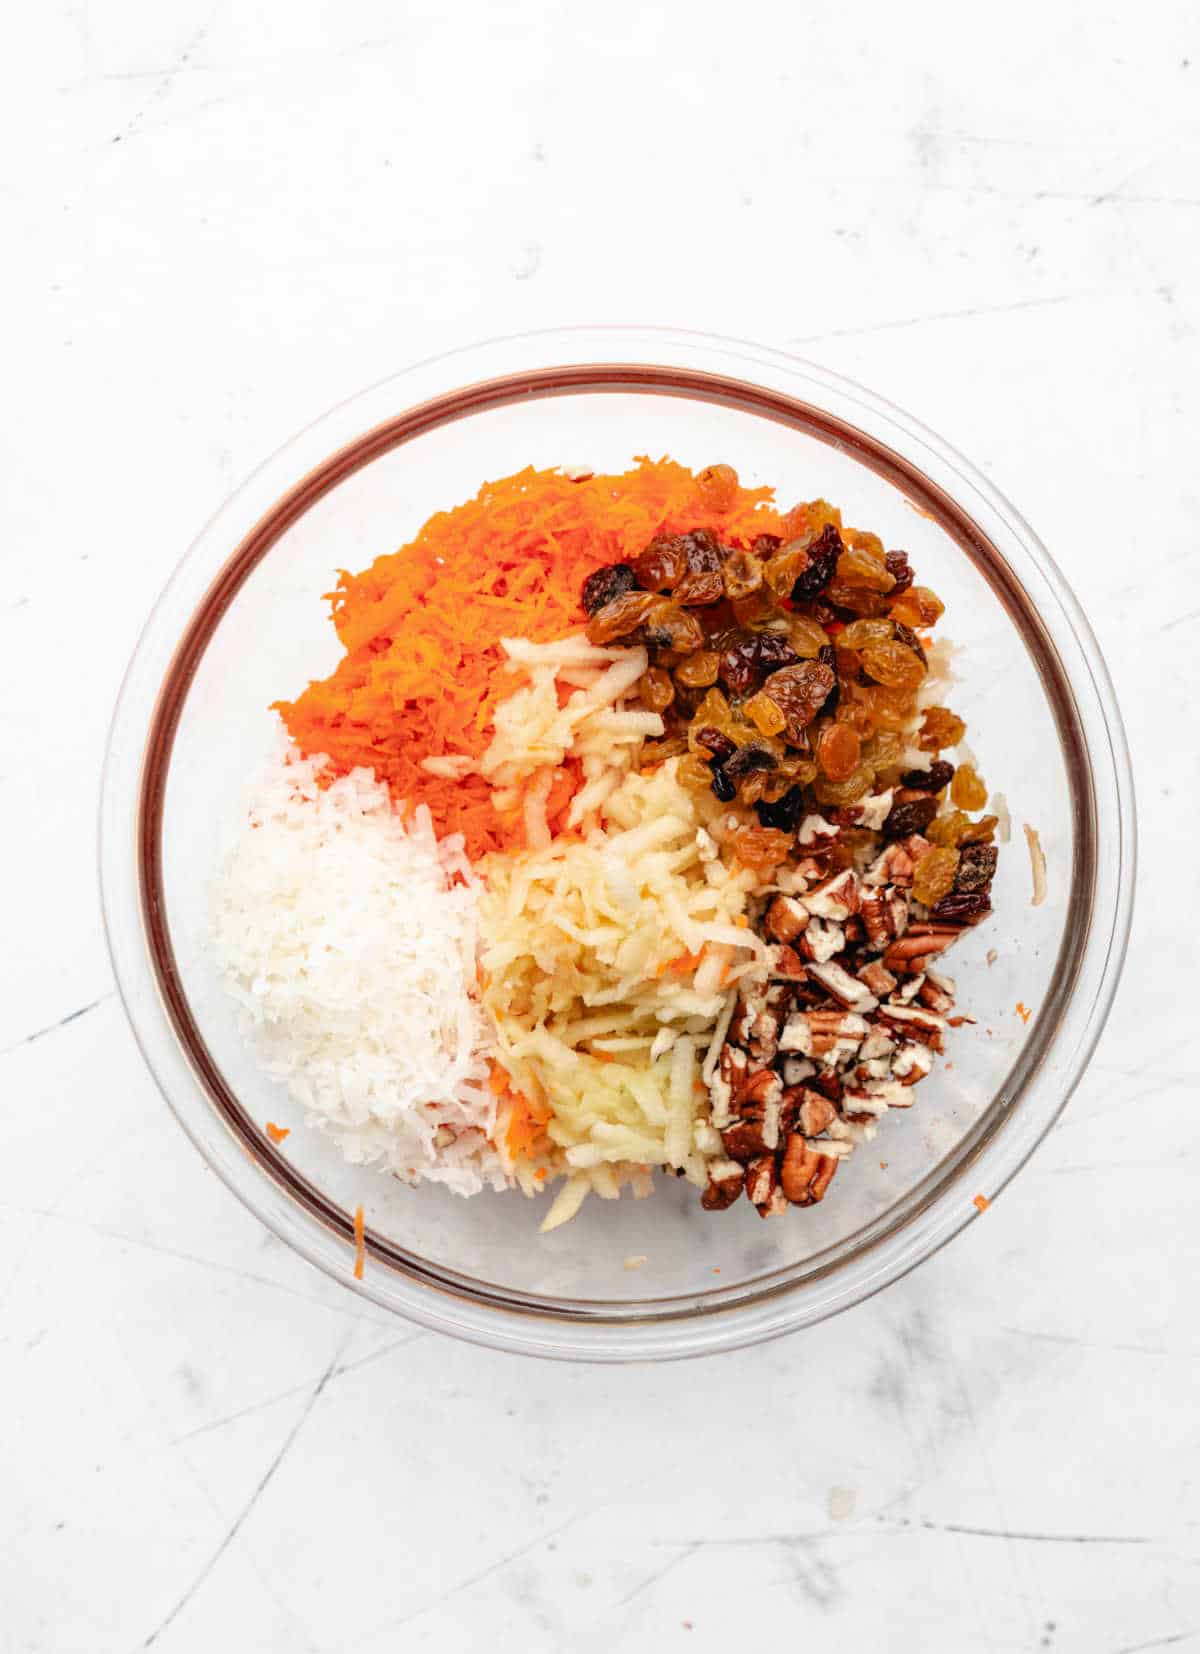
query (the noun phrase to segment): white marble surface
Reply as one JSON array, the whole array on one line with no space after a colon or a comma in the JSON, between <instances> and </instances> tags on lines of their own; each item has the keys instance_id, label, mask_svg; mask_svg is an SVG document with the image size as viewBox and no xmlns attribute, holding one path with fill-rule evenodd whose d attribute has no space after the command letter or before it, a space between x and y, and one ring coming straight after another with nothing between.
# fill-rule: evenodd
<instances>
[{"instance_id":1,"label":"white marble surface","mask_svg":"<svg viewBox=\"0 0 1200 1654\"><path fill-rule=\"evenodd\" d=\"M1200 296L1200 20L1192 3L848 6L837 0L569 8L550 4L56 0L24 9L4 53L2 197L6 229L0 719L6 862L0 1048L0 1648L18 1654L465 1650L793 1647L1106 1654L1200 1645L1197 1099L1189 1004L1196 958L1197 471ZM207 1173L154 1092L115 1000L98 917L92 840L97 773L112 697L144 613L193 532L247 470L304 420L415 355L494 332L575 319L663 320L786 343L895 397L967 452L1028 513L1084 599L1123 698L1141 791L1142 892L1124 990L1089 1075L1053 1137L985 1221L885 1296L814 1332L736 1357L652 1370L569 1369L488 1355L385 1319L283 1252Z\"/></svg>"}]
</instances>

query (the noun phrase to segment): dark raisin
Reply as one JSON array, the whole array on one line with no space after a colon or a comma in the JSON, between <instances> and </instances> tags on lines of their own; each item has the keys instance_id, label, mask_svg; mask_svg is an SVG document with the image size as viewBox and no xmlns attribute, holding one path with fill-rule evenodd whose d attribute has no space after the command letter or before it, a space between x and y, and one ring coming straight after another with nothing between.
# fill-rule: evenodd
<instances>
[{"instance_id":1,"label":"dark raisin","mask_svg":"<svg viewBox=\"0 0 1200 1654\"><path fill-rule=\"evenodd\" d=\"M726 761L724 767L729 778L739 780L750 773L758 771L765 772L773 771L778 768L778 760L772 752L756 744L752 743L741 747Z\"/></svg>"},{"instance_id":2,"label":"dark raisin","mask_svg":"<svg viewBox=\"0 0 1200 1654\"><path fill-rule=\"evenodd\" d=\"M884 823L882 829L885 839L893 840L904 838L915 833L922 833L938 813L938 800L931 796L894 805Z\"/></svg>"},{"instance_id":3,"label":"dark raisin","mask_svg":"<svg viewBox=\"0 0 1200 1654\"><path fill-rule=\"evenodd\" d=\"M686 565L689 573L719 572L723 561L722 549L715 535L710 530L702 529L681 536L685 547Z\"/></svg>"},{"instance_id":4,"label":"dark raisin","mask_svg":"<svg viewBox=\"0 0 1200 1654\"><path fill-rule=\"evenodd\" d=\"M896 639L917 654L918 658L924 663L925 657L920 641L915 632L904 623L893 620L892 624Z\"/></svg>"},{"instance_id":5,"label":"dark raisin","mask_svg":"<svg viewBox=\"0 0 1200 1654\"><path fill-rule=\"evenodd\" d=\"M750 550L758 557L763 560L769 559L780 548L782 541L780 537L772 534L761 534L753 541Z\"/></svg>"},{"instance_id":6,"label":"dark raisin","mask_svg":"<svg viewBox=\"0 0 1200 1654\"><path fill-rule=\"evenodd\" d=\"M953 892L936 903L930 911L930 919L936 922L975 923L992 911L988 892L983 890L971 892Z\"/></svg>"},{"instance_id":7,"label":"dark raisin","mask_svg":"<svg viewBox=\"0 0 1200 1654\"><path fill-rule=\"evenodd\" d=\"M947 761L937 760L931 764L928 770L913 770L905 773L901 779L902 788L936 794L948 785L954 775L954 766Z\"/></svg>"},{"instance_id":8,"label":"dark raisin","mask_svg":"<svg viewBox=\"0 0 1200 1654\"><path fill-rule=\"evenodd\" d=\"M803 787L798 786L791 788L779 801L772 803L758 801L754 807L761 826L788 832L795 832L804 813L803 804Z\"/></svg>"},{"instance_id":9,"label":"dark raisin","mask_svg":"<svg viewBox=\"0 0 1200 1654\"><path fill-rule=\"evenodd\" d=\"M998 858L998 848L985 844L966 844L961 847L954 885L954 892L961 894L986 892L995 876Z\"/></svg>"},{"instance_id":10,"label":"dark raisin","mask_svg":"<svg viewBox=\"0 0 1200 1654\"><path fill-rule=\"evenodd\" d=\"M589 617L617 598L636 588L638 582L632 567L624 563L616 563L596 570L584 581L582 589L582 606Z\"/></svg>"},{"instance_id":11,"label":"dark raisin","mask_svg":"<svg viewBox=\"0 0 1200 1654\"><path fill-rule=\"evenodd\" d=\"M779 668L796 664L800 659L786 635L772 632L764 632L756 635L754 648L756 664L765 672L770 672Z\"/></svg>"},{"instance_id":12,"label":"dark raisin","mask_svg":"<svg viewBox=\"0 0 1200 1654\"><path fill-rule=\"evenodd\" d=\"M885 564L887 571L895 581L895 585L889 595L894 598L909 588L913 584L914 574L908 561L907 553L903 551L888 551L885 556Z\"/></svg>"},{"instance_id":13,"label":"dark raisin","mask_svg":"<svg viewBox=\"0 0 1200 1654\"><path fill-rule=\"evenodd\" d=\"M711 759L722 764L732 757L738 750L735 742L719 730L712 726L704 726L696 732L695 738L698 744L711 754Z\"/></svg>"},{"instance_id":14,"label":"dark raisin","mask_svg":"<svg viewBox=\"0 0 1200 1654\"><path fill-rule=\"evenodd\" d=\"M804 606L806 614L827 630L832 625L838 622L839 617L835 606L824 600L816 600Z\"/></svg>"},{"instance_id":15,"label":"dark raisin","mask_svg":"<svg viewBox=\"0 0 1200 1654\"><path fill-rule=\"evenodd\" d=\"M792 602L798 602L816 599L830 583L835 574L838 560L845 548L837 528L831 523L827 523L818 537L808 549L809 562L807 567L794 583L791 594Z\"/></svg>"},{"instance_id":16,"label":"dark raisin","mask_svg":"<svg viewBox=\"0 0 1200 1654\"><path fill-rule=\"evenodd\" d=\"M818 712L818 717L832 717L836 711L840 700L840 688L836 674L836 651L833 644L820 647L817 660L834 672L834 683L829 695Z\"/></svg>"},{"instance_id":17,"label":"dark raisin","mask_svg":"<svg viewBox=\"0 0 1200 1654\"><path fill-rule=\"evenodd\" d=\"M712 774L711 789L715 796L722 802L730 802L734 800L737 790L735 785L726 774L722 766L718 763L714 763L712 767Z\"/></svg>"}]
</instances>

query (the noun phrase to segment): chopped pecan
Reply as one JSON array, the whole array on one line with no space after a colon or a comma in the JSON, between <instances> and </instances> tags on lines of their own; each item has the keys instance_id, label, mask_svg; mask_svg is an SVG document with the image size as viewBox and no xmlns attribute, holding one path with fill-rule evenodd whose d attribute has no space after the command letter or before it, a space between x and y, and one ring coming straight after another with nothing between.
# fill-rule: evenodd
<instances>
[{"instance_id":1,"label":"chopped pecan","mask_svg":"<svg viewBox=\"0 0 1200 1654\"><path fill-rule=\"evenodd\" d=\"M859 901L858 879L852 869L846 869L835 874L805 894L804 902L809 913L836 922L844 921L858 911Z\"/></svg>"},{"instance_id":2,"label":"chopped pecan","mask_svg":"<svg viewBox=\"0 0 1200 1654\"><path fill-rule=\"evenodd\" d=\"M896 1005L889 1003L879 1007L879 1019L899 1029L900 1033L929 1045L936 1050L941 1050L941 1035L947 1025L942 1018L931 1012L918 1007Z\"/></svg>"},{"instance_id":3,"label":"chopped pecan","mask_svg":"<svg viewBox=\"0 0 1200 1654\"><path fill-rule=\"evenodd\" d=\"M831 1070L822 1070L815 1074L808 1083L810 1087L835 1103L840 1103L843 1093L843 1087L838 1075Z\"/></svg>"},{"instance_id":4,"label":"chopped pecan","mask_svg":"<svg viewBox=\"0 0 1200 1654\"><path fill-rule=\"evenodd\" d=\"M863 883L868 886L892 885L907 889L911 886L914 867L913 859L903 844L893 843L880 855L863 876Z\"/></svg>"},{"instance_id":5,"label":"chopped pecan","mask_svg":"<svg viewBox=\"0 0 1200 1654\"><path fill-rule=\"evenodd\" d=\"M908 975L923 968L923 961L945 950L956 938L957 932L950 931L915 934L911 931L890 946L884 955L883 962L886 968Z\"/></svg>"},{"instance_id":6,"label":"chopped pecan","mask_svg":"<svg viewBox=\"0 0 1200 1654\"><path fill-rule=\"evenodd\" d=\"M789 1138L783 1158L780 1174L780 1185L786 1199L797 1206L814 1204L822 1199L837 1169L837 1158L821 1152L818 1146L809 1143L803 1135L796 1133Z\"/></svg>"},{"instance_id":7,"label":"chopped pecan","mask_svg":"<svg viewBox=\"0 0 1200 1654\"><path fill-rule=\"evenodd\" d=\"M764 925L767 935L779 943L791 943L804 931L809 919L808 908L796 898L781 894L776 896L766 914Z\"/></svg>"},{"instance_id":8,"label":"chopped pecan","mask_svg":"<svg viewBox=\"0 0 1200 1654\"><path fill-rule=\"evenodd\" d=\"M904 1044L895 1055L891 1064L892 1077L906 1087L910 1087L928 1075L933 1065L933 1060L928 1047L921 1043Z\"/></svg>"},{"instance_id":9,"label":"chopped pecan","mask_svg":"<svg viewBox=\"0 0 1200 1654\"><path fill-rule=\"evenodd\" d=\"M877 998L884 999L896 986L896 979L884 966L880 961L874 960L860 967L857 973L858 977Z\"/></svg>"},{"instance_id":10,"label":"chopped pecan","mask_svg":"<svg viewBox=\"0 0 1200 1654\"><path fill-rule=\"evenodd\" d=\"M924 1006L939 1015L945 1016L954 1009L954 996L935 984L927 973L919 988L917 997Z\"/></svg>"},{"instance_id":11,"label":"chopped pecan","mask_svg":"<svg viewBox=\"0 0 1200 1654\"><path fill-rule=\"evenodd\" d=\"M708 1211L718 1211L726 1209L735 1203L742 1192L745 1182L744 1168L731 1159L713 1159L708 1164L708 1185L701 1197L701 1205Z\"/></svg>"},{"instance_id":12,"label":"chopped pecan","mask_svg":"<svg viewBox=\"0 0 1200 1654\"><path fill-rule=\"evenodd\" d=\"M753 1161L746 1167L746 1194L763 1218L779 1213L783 1204L776 1198L780 1192L780 1182L775 1155L763 1155Z\"/></svg>"},{"instance_id":13,"label":"chopped pecan","mask_svg":"<svg viewBox=\"0 0 1200 1654\"><path fill-rule=\"evenodd\" d=\"M802 980L805 974L804 962L795 949L785 944L781 944L771 950L769 962L769 976L774 979L782 979L786 981ZM802 945L806 938L800 937Z\"/></svg>"},{"instance_id":14,"label":"chopped pecan","mask_svg":"<svg viewBox=\"0 0 1200 1654\"><path fill-rule=\"evenodd\" d=\"M805 1137L816 1137L826 1130L838 1113L834 1101L809 1087L798 1086L783 1094L792 1108L792 1122Z\"/></svg>"},{"instance_id":15,"label":"chopped pecan","mask_svg":"<svg viewBox=\"0 0 1200 1654\"><path fill-rule=\"evenodd\" d=\"M714 1127L720 1129L731 1123L733 1118L733 1098L744 1082L749 1068L749 1060L745 1052L730 1043L725 1043L720 1053L717 1069L710 1084L711 1116Z\"/></svg>"},{"instance_id":16,"label":"chopped pecan","mask_svg":"<svg viewBox=\"0 0 1200 1654\"><path fill-rule=\"evenodd\" d=\"M797 953L800 959L812 963L825 963L841 952L845 946L846 936L844 928L833 921L820 918L812 918L804 932L797 940Z\"/></svg>"},{"instance_id":17,"label":"chopped pecan","mask_svg":"<svg viewBox=\"0 0 1200 1654\"><path fill-rule=\"evenodd\" d=\"M819 964L811 964L807 967L808 975L840 1002L852 1011L861 1012L873 1010L879 1001L865 985L854 977L842 966L834 960Z\"/></svg>"},{"instance_id":18,"label":"chopped pecan","mask_svg":"<svg viewBox=\"0 0 1200 1654\"><path fill-rule=\"evenodd\" d=\"M789 1056L784 1059L782 1071L785 1086L789 1088L799 1087L816 1072L816 1064L810 1060L802 1057Z\"/></svg>"}]
</instances>

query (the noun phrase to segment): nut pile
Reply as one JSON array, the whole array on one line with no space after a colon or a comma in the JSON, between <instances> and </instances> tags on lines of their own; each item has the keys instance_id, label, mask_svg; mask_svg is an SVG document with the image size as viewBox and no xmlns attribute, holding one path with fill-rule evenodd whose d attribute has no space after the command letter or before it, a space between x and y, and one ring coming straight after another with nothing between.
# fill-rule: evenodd
<instances>
[{"instance_id":1,"label":"nut pile","mask_svg":"<svg viewBox=\"0 0 1200 1654\"><path fill-rule=\"evenodd\" d=\"M929 906L916 895L916 876L933 851L927 838L912 829L912 802L892 793L870 798L861 808L845 810L840 826L812 817L805 825L819 846L781 876L760 923L771 943L768 981L740 994L710 1080L712 1125L720 1134L725 1157L711 1162L703 1204L709 1210L725 1210L744 1192L763 1217L822 1200L843 1157L874 1135L877 1120L889 1109L911 1106L913 1086L929 1073L954 1007L955 986L934 964L964 929L988 915L998 851L979 843L957 850L951 885ZM878 852L861 871L835 865L840 840L869 811L886 812Z\"/></svg>"}]
</instances>

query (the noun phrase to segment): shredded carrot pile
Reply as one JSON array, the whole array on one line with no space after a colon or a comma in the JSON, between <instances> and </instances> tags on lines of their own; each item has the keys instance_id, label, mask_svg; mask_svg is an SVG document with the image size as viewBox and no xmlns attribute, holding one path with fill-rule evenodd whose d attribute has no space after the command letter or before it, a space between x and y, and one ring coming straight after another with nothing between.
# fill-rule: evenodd
<instances>
[{"instance_id":1,"label":"shredded carrot pile","mask_svg":"<svg viewBox=\"0 0 1200 1654\"><path fill-rule=\"evenodd\" d=\"M512 844L517 824L503 822L491 806L489 785L477 774L458 780L434 777L419 767L425 757L481 756L490 739L494 707L514 686L502 668L501 638L517 635L539 643L559 638L581 627L580 587L599 565L631 558L657 533L712 527L728 543L746 543L759 533L780 531L771 488L739 489L730 510L716 514L703 504L693 472L673 461L640 459L630 472L572 481L559 472L529 469L483 487L473 500L430 518L412 542L356 576L343 571L328 601L345 656L330 678L312 682L296 701L275 703L292 737L306 755L328 754L337 773L371 766L398 800L427 803L438 835L462 831L470 858Z\"/></svg>"},{"instance_id":2,"label":"shredded carrot pile","mask_svg":"<svg viewBox=\"0 0 1200 1654\"><path fill-rule=\"evenodd\" d=\"M363 1206L359 1205L356 1209L354 1219L355 1254L354 1273L355 1279L362 1280L364 1273L365 1252L364 1235L365 1227Z\"/></svg>"}]
</instances>

